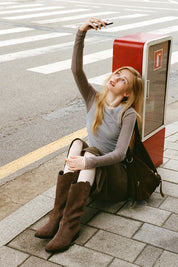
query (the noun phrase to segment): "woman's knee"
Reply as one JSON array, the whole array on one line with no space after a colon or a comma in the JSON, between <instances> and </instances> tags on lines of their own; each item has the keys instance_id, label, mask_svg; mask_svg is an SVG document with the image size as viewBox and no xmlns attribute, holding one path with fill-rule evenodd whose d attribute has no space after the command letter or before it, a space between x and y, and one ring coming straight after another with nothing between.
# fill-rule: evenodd
<instances>
[{"instance_id":1,"label":"woman's knee","mask_svg":"<svg viewBox=\"0 0 178 267\"><path fill-rule=\"evenodd\" d=\"M78 156L80 155L83 148L83 144L81 140L79 139L77 139L73 141L69 150L68 156Z\"/></svg>"},{"instance_id":2,"label":"woman's knee","mask_svg":"<svg viewBox=\"0 0 178 267\"><path fill-rule=\"evenodd\" d=\"M88 157L92 157L94 155L91 153L86 151L84 155L84 156Z\"/></svg>"}]
</instances>

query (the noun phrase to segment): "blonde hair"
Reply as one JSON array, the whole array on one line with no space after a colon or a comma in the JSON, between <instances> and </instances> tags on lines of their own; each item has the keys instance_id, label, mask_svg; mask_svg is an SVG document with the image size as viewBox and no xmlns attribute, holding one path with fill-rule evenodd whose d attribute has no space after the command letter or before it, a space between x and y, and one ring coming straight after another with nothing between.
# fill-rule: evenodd
<instances>
[{"instance_id":1,"label":"blonde hair","mask_svg":"<svg viewBox=\"0 0 178 267\"><path fill-rule=\"evenodd\" d=\"M141 122L141 118L140 114L142 106L143 97L144 85L143 80L139 72L132 67L128 66L125 66L118 69L109 76L105 83L105 85L102 91L98 93L96 97L97 103L95 118L92 127L92 131L95 135L98 127L101 125L104 113L104 106L106 102L106 97L108 92L108 88L106 86L107 83L113 75L118 73L120 71L125 69L129 71L133 74L134 78L133 81L133 85L130 91L130 94L128 98L123 98L122 103L123 109L118 119L119 122L120 118L121 120L124 113L128 108L132 107L136 110L138 122L139 126Z\"/></svg>"}]
</instances>

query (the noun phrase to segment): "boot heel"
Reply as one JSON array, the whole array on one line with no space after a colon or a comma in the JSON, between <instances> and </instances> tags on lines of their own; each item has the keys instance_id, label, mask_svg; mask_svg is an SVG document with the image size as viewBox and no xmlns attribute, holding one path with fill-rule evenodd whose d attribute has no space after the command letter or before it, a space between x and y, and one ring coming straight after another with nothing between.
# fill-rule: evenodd
<instances>
[{"instance_id":1,"label":"boot heel","mask_svg":"<svg viewBox=\"0 0 178 267\"><path fill-rule=\"evenodd\" d=\"M72 243L73 242L79 237L80 231L78 232L77 233L73 238L71 242Z\"/></svg>"}]
</instances>

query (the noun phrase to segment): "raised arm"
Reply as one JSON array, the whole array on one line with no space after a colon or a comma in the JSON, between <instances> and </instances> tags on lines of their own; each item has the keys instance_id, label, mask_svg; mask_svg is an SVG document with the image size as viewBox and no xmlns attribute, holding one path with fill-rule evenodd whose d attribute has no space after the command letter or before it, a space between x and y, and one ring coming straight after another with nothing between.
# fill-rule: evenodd
<instances>
[{"instance_id":1,"label":"raised arm","mask_svg":"<svg viewBox=\"0 0 178 267\"><path fill-rule=\"evenodd\" d=\"M136 113L134 109L131 108L127 110L123 116L121 132L120 133L117 144L115 150L109 153L102 156L93 156L85 159L85 169L89 169L98 167L111 165L120 162L124 160L127 151L131 138L135 124L136 118Z\"/></svg>"},{"instance_id":2,"label":"raised arm","mask_svg":"<svg viewBox=\"0 0 178 267\"><path fill-rule=\"evenodd\" d=\"M97 93L90 83L88 81L83 69L83 55L84 41L86 34L86 32L90 29L90 25L97 30L96 26L95 26L91 20L95 18L90 18L87 22L80 26L76 35L76 37L73 50L72 62L71 69L75 80L81 94L85 101L88 110L90 106L90 105ZM100 23L102 23L104 27L105 26L104 22L100 20L98 20L98 28L101 29Z\"/></svg>"}]
</instances>

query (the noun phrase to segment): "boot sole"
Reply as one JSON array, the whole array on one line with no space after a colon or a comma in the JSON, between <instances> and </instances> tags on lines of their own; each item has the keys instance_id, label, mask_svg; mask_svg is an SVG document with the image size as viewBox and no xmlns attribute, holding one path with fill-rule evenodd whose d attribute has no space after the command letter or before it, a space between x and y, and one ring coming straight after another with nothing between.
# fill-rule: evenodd
<instances>
[{"instance_id":1,"label":"boot sole","mask_svg":"<svg viewBox=\"0 0 178 267\"><path fill-rule=\"evenodd\" d=\"M54 237L55 236L45 236L47 237L40 236L35 234L34 236L37 238L42 239L50 239Z\"/></svg>"},{"instance_id":2,"label":"boot sole","mask_svg":"<svg viewBox=\"0 0 178 267\"><path fill-rule=\"evenodd\" d=\"M73 245L73 243L79 236L80 231L78 232L77 233L73 238L71 242L68 246L63 247L59 249L49 250L45 248L46 252L53 253L63 252L69 249L69 247Z\"/></svg>"}]
</instances>

